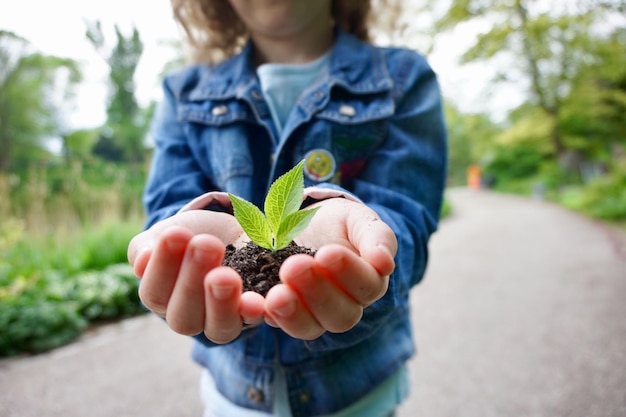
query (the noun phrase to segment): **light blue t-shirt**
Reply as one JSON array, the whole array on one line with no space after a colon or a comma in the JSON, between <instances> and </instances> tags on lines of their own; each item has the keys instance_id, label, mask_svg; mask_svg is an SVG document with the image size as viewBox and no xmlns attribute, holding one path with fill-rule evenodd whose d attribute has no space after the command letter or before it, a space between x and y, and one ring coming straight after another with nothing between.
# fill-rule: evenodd
<instances>
[{"instance_id":1,"label":"light blue t-shirt","mask_svg":"<svg viewBox=\"0 0 626 417\"><path fill-rule=\"evenodd\" d=\"M291 64L269 63L260 65L257 69L257 73L262 91L265 99L268 105L276 128L280 135L296 102L304 90L317 76L322 71L326 69L330 59L330 51L326 54L311 62L303 64Z\"/></svg>"}]
</instances>

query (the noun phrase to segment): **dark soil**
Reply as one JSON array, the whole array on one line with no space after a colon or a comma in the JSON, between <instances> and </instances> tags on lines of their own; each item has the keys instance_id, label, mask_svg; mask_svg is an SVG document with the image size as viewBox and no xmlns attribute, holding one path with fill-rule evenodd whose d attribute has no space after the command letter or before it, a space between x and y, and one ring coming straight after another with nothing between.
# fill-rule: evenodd
<instances>
[{"instance_id":1,"label":"dark soil","mask_svg":"<svg viewBox=\"0 0 626 417\"><path fill-rule=\"evenodd\" d=\"M286 248L273 253L269 250L260 247L252 242L248 242L246 245L240 248L236 248L232 245L227 246L223 265L230 267L239 273L243 281L243 291L253 291L265 296L272 287L280 282L278 275L279 268L288 257L297 254L303 254L314 255L315 251L298 245L292 241Z\"/></svg>"}]
</instances>

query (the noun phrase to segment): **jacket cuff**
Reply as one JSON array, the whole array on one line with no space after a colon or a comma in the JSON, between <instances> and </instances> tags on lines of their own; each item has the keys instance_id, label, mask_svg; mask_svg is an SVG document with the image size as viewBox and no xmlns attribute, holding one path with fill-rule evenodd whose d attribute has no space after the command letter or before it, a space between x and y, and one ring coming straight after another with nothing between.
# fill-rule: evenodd
<instances>
[{"instance_id":1,"label":"jacket cuff","mask_svg":"<svg viewBox=\"0 0 626 417\"><path fill-rule=\"evenodd\" d=\"M201 210L213 207L233 213L232 204L227 192L212 191L201 195L195 198L183 206L178 212L183 212L193 210ZM351 193L337 188L320 187L312 186L304 189L303 200L305 206L309 205L315 202L332 198L343 198L363 204L363 202Z\"/></svg>"},{"instance_id":2,"label":"jacket cuff","mask_svg":"<svg viewBox=\"0 0 626 417\"><path fill-rule=\"evenodd\" d=\"M232 213L232 204L227 192L212 191L201 195L195 198L183 206L178 212L182 212L194 210L201 210L209 208L212 206L216 206L221 209Z\"/></svg>"}]
</instances>

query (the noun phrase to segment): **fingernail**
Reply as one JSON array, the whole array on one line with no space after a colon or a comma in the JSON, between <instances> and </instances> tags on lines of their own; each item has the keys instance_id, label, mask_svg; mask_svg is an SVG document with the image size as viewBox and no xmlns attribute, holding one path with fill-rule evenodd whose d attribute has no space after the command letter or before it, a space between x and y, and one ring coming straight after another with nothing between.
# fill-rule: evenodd
<instances>
[{"instance_id":1,"label":"fingernail","mask_svg":"<svg viewBox=\"0 0 626 417\"><path fill-rule=\"evenodd\" d=\"M148 246L145 246L137 250L134 261L134 263L138 263L136 262L141 259L151 252L152 248Z\"/></svg>"},{"instance_id":2,"label":"fingernail","mask_svg":"<svg viewBox=\"0 0 626 417\"><path fill-rule=\"evenodd\" d=\"M379 243L376 246L387 254L388 254L393 260L394 256L391 251L386 245Z\"/></svg>"},{"instance_id":3,"label":"fingernail","mask_svg":"<svg viewBox=\"0 0 626 417\"><path fill-rule=\"evenodd\" d=\"M174 252L179 252L185 249L186 244L187 243L179 239L167 239L166 244L167 247L169 251Z\"/></svg>"},{"instance_id":4,"label":"fingernail","mask_svg":"<svg viewBox=\"0 0 626 417\"><path fill-rule=\"evenodd\" d=\"M196 262L201 263L206 261L209 260L210 255L210 251L209 251L199 248L195 247L197 248L193 248L193 257Z\"/></svg>"},{"instance_id":5,"label":"fingernail","mask_svg":"<svg viewBox=\"0 0 626 417\"><path fill-rule=\"evenodd\" d=\"M295 301L291 301L284 305L284 306L273 309L273 312L277 315L283 318L286 318L294 314L294 313L296 309L296 303Z\"/></svg>"},{"instance_id":6,"label":"fingernail","mask_svg":"<svg viewBox=\"0 0 626 417\"><path fill-rule=\"evenodd\" d=\"M234 289L232 286L222 285L212 285L210 288L212 294L215 299L221 300L225 300L231 297L233 293Z\"/></svg>"}]
</instances>

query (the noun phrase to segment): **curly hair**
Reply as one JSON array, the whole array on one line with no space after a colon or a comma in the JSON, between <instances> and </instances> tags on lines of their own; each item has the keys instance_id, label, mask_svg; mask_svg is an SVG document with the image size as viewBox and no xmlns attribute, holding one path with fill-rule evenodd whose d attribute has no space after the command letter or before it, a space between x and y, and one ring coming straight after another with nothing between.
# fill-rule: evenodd
<instances>
[{"instance_id":1,"label":"curly hair","mask_svg":"<svg viewBox=\"0 0 626 417\"><path fill-rule=\"evenodd\" d=\"M236 54L246 42L248 35L246 27L227 0L171 0L174 18L184 30L191 50L189 59L193 62L207 62L214 63ZM335 21L345 32L350 33L364 41L370 42L369 26L373 19L370 0L332 0L332 15ZM378 0L376 5L384 7L388 5L387 10L395 9L399 13L396 3L402 3L395 0Z\"/></svg>"}]
</instances>

